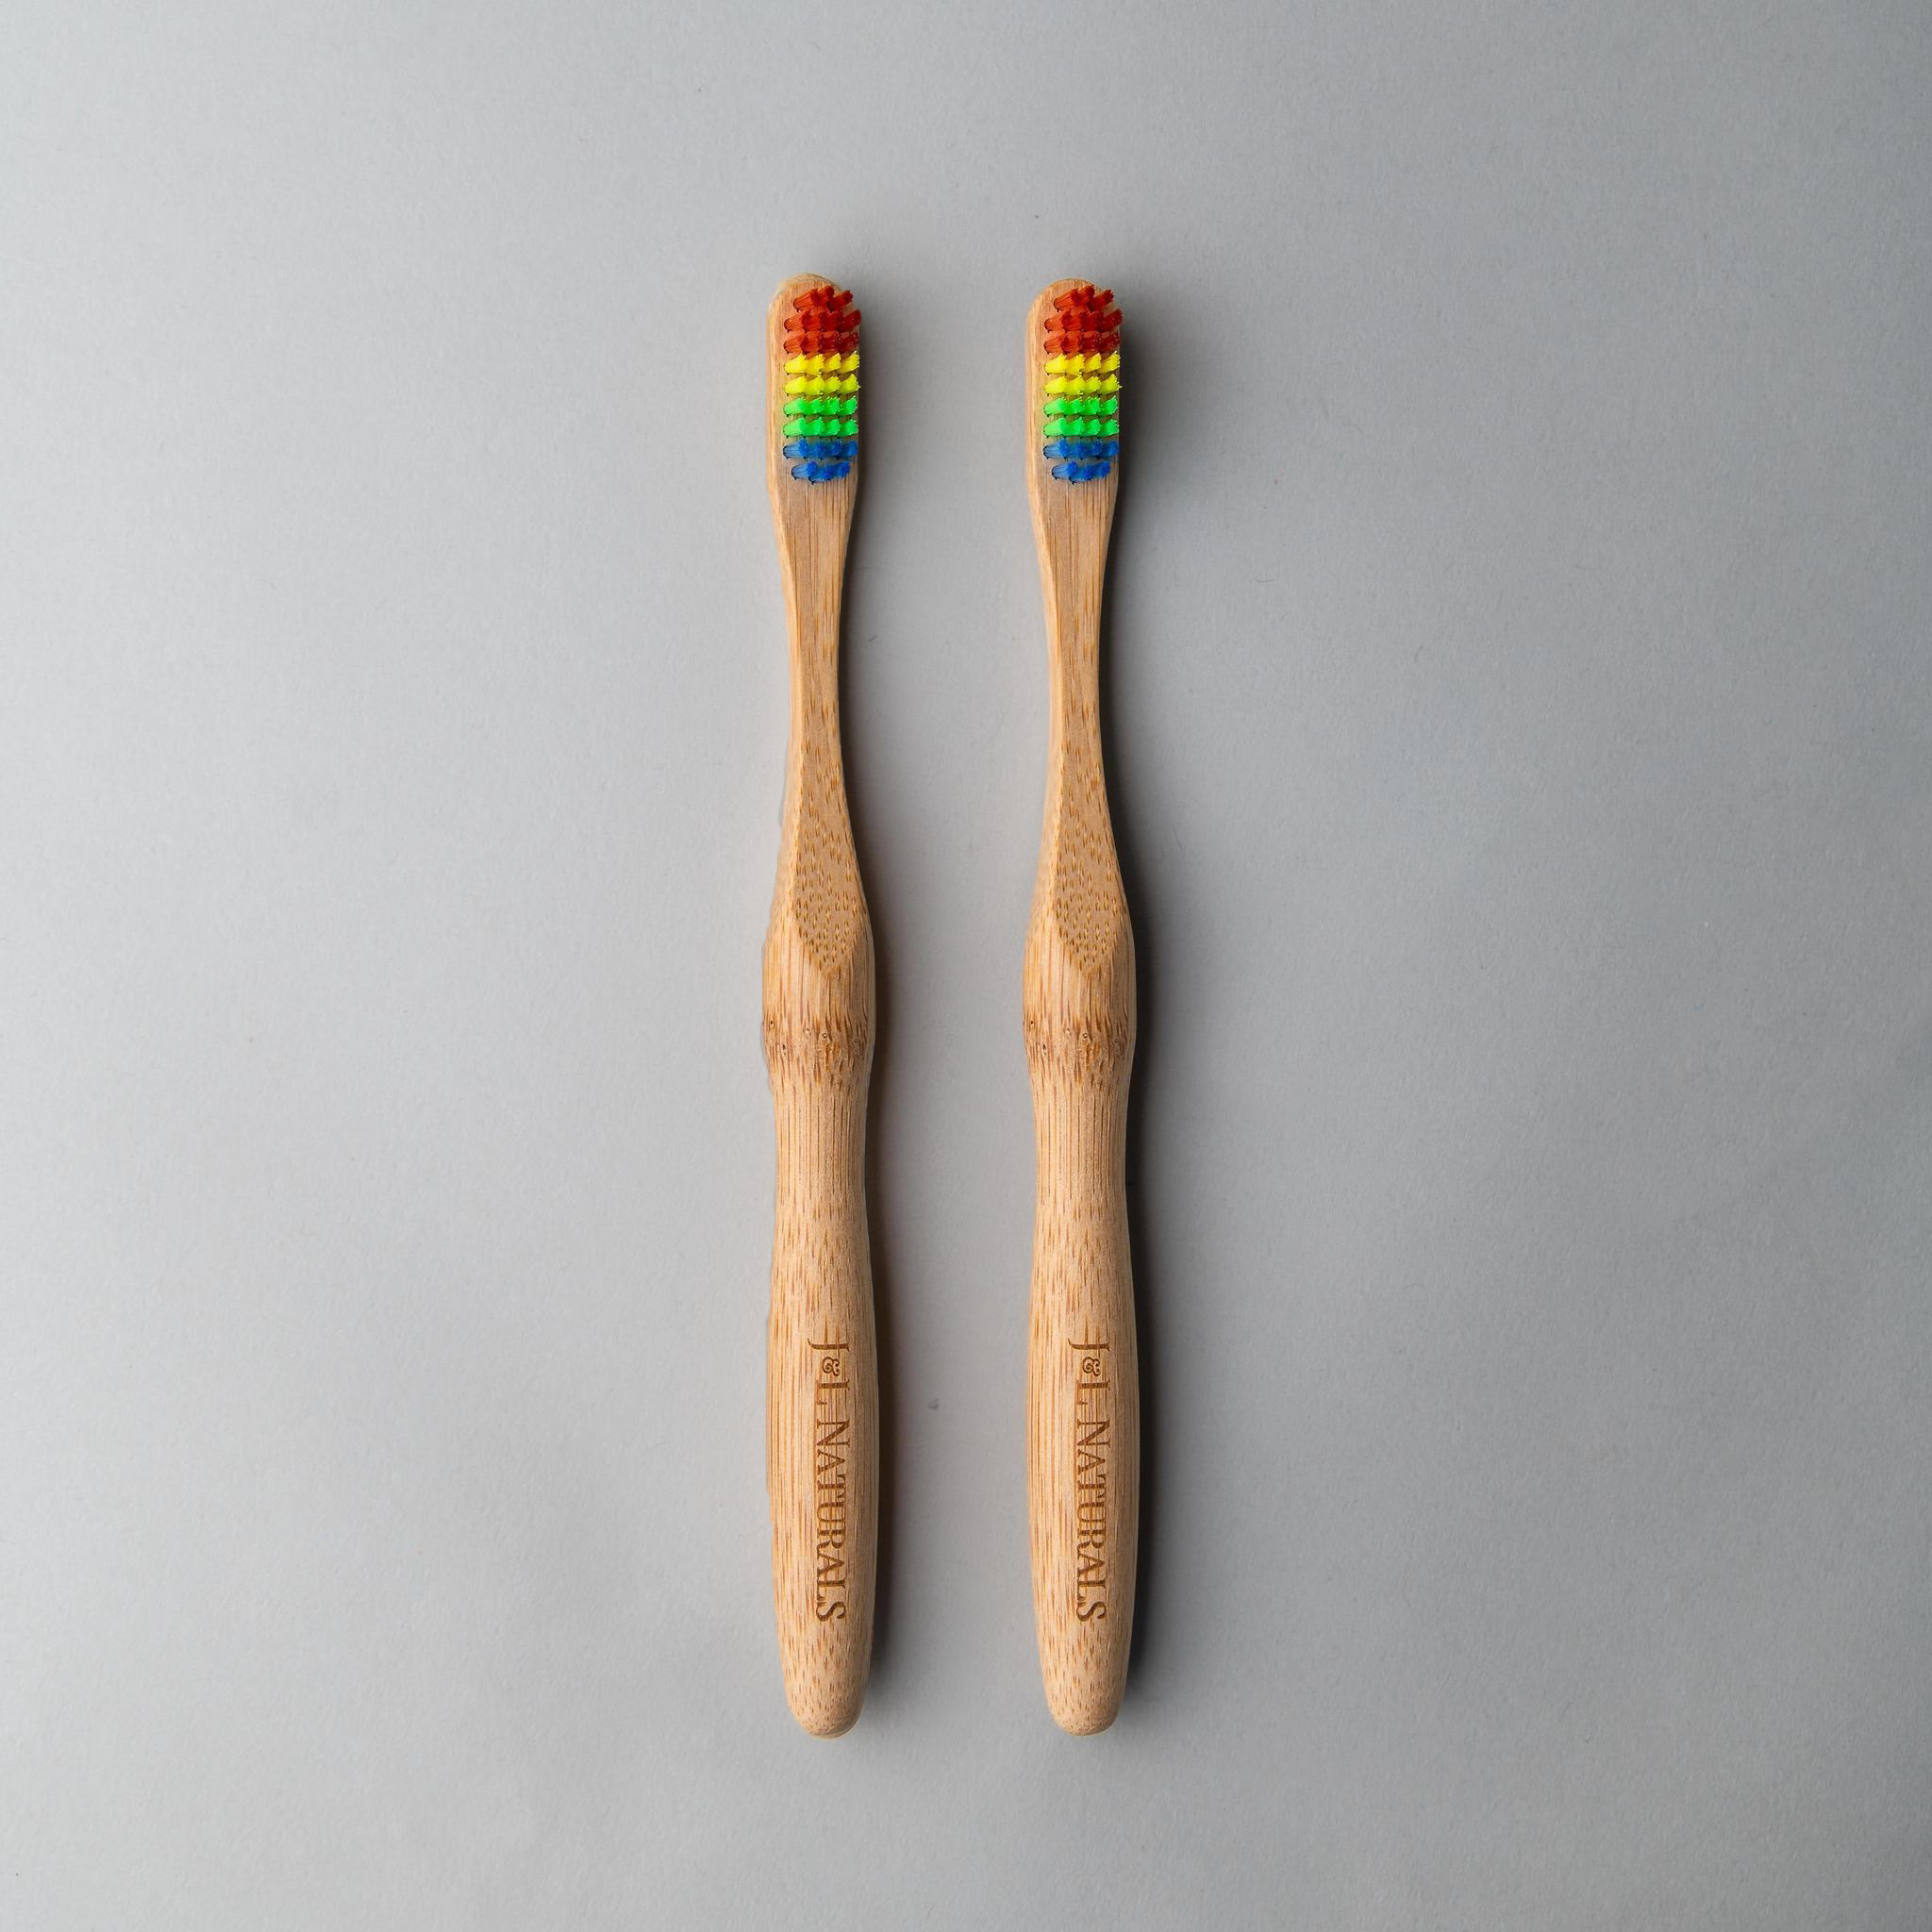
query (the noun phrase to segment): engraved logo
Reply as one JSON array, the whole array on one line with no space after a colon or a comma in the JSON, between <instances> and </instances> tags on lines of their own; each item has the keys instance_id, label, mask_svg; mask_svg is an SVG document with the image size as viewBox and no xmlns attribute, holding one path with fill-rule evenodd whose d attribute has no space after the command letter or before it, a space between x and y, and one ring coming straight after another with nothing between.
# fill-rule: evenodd
<instances>
[{"instance_id":1,"label":"engraved logo","mask_svg":"<svg viewBox=\"0 0 1932 1932\"><path fill-rule=\"evenodd\" d=\"M851 1441L850 1388L845 1376L850 1350L841 1339L808 1342L812 1386L814 1484L814 1614L818 1621L844 1620L849 1614L849 1572L847 1558L847 1499Z\"/></svg>"},{"instance_id":2,"label":"engraved logo","mask_svg":"<svg viewBox=\"0 0 1932 1932\"><path fill-rule=\"evenodd\" d=\"M1077 1340L1068 1343L1074 1356L1074 1453L1075 1501L1075 1616L1080 1621L1106 1620L1111 1576L1108 1524L1111 1452L1111 1384L1108 1374L1109 1343L1096 1340Z\"/></svg>"}]
</instances>

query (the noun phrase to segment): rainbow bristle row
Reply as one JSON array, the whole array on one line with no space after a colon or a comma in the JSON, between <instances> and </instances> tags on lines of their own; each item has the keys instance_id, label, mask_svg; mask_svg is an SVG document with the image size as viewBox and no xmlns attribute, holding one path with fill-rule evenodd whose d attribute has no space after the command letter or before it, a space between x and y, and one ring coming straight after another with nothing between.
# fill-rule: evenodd
<instances>
[{"instance_id":1,"label":"rainbow bristle row","mask_svg":"<svg viewBox=\"0 0 1932 1932\"><path fill-rule=\"evenodd\" d=\"M851 307L852 292L823 285L797 295L786 320L783 456L791 461L791 475L809 483L836 480L850 475L857 453L857 430L859 310Z\"/></svg>"},{"instance_id":2,"label":"rainbow bristle row","mask_svg":"<svg viewBox=\"0 0 1932 1932\"><path fill-rule=\"evenodd\" d=\"M1119 457L1120 310L1110 308L1112 291L1097 290L1089 282L1058 295L1043 322L1043 454L1055 477L1075 482L1105 479Z\"/></svg>"}]
</instances>

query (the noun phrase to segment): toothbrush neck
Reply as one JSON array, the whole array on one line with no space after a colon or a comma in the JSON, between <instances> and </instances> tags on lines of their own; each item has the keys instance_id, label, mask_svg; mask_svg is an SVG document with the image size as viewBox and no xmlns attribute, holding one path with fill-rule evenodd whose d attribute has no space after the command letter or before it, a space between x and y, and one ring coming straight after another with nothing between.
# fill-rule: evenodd
<instances>
[{"instance_id":1,"label":"toothbrush neck","mask_svg":"<svg viewBox=\"0 0 1932 1932\"><path fill-rule=\"evenodd\" d=\"M837 606L799 609L794 616L791 659L791 733L797 763L818 774L816 787L826 800L842 800L843 781L839 694L840 674L840 625Z\"/></svg>"},{"instance_id":2,"label":"toothbrush neck","mask_svg":"<svg viewBox=\"0 0 1932 1932\"><path fill-rule=\"evenodd\" d=\"M1098 745L1098 689L1101 613L1105 556L1083 547L1049 559L1047 610L1050 649L1053 729L1056 742L1064 750L1083 742Z\"/></svg>"},{"instance_id":3,"label":"toothbrush neck","mask_svg":"<svg viewBox=\"0 0 1932 1932\"><path fill-rule=\"evenodd\" d=\"M1051 660L1053 721L1061 737L1084 736L1097 728L1099 642L1098 610L1090 607L1072 614L1058 627Z\"/></svg>"}]
</instances>

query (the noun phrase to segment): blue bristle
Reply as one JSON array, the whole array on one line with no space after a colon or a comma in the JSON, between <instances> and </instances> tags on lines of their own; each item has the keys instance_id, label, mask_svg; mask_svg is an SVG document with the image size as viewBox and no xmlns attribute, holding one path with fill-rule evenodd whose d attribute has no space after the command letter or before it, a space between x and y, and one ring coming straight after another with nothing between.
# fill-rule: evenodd
<instances>
[{"instance_id":1,"label":"blue bristle","mask_svg":"<svg viewBox=\"0 0 1932 1932\"><path fill-rule=\"evenodd\" d=\"M851 473L857 450L857 439L806 438L785 443L781 451L785 458L793 460L790 472L794 478L813 483L841 478Z\"/></svg>"}]
</instances>

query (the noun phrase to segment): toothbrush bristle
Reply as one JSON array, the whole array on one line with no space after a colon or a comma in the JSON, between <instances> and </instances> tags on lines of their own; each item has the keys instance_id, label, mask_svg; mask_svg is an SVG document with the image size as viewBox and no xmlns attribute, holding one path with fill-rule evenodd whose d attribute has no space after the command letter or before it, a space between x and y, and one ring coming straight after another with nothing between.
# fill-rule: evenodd
<instances>
[{"instance_id":1,"label":"toothbrush bristle","mask_svg":"<svg viewBox=\"0 0 1932 1932\"><path fill-rule=\"evenodd\" d=\"M808 483L829 482L849 475L856 458L859 310L851 307L852 293L827 284L808 290L795 296L785 323L785 386L782 450L793 477Z\"/></svg>"},{"instance_id":2,"label":"toothbrush bristle","mask_svg":"<svg viewBox=\"0 0 1932 1932\"><path fill-rule=\"evenodd\" d=\"M1042 455L1055 477L1073 482L1103 480L1110 474L1120 455L1120 310L1111 307L1112 292L1085 282L1057 297L1043 320Z\"/></svg>"}]
</instances>

